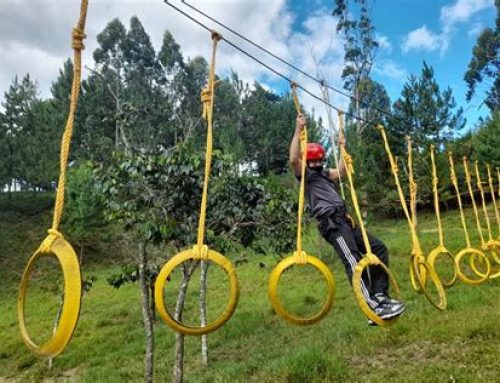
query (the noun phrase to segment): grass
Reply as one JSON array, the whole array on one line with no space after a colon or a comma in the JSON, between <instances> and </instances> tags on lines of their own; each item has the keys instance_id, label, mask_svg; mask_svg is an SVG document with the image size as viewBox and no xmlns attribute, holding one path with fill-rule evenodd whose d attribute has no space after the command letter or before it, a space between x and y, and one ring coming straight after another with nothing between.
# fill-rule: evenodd
<instances>
[{"instance_id":1,"label":"grass","mask_svg":"<svg viewBox=\"0 0 500 383\"><path fill-rule=\"evenodd\" d=\"M321 243L314 227L307 230L305 250L323 259L331 268L335 277L337 288L333 309L325 319L315 326L302 328L289 325L273 313L267 295L268 277L277 260L271 256L254 256L237 268L241 291L239 305L232 319L220 330L209 336L210 367L203 367L200 360L199 338L186 338L185 382L305 382L356 381L379 382L463 381L484 382L496 381L500 373L499 286L498 280L474 288L459 283L448 291L448 309L441 313L411 289L407 273L408 257L411 248L406 221L387 220L370 224L370 229L384 240L391 252L391 268L401 288L408 312L392 327L387 329L369 327L356 305L341 264L327 245ZM57 358L52 369L48 369L47 362L38 360L29 353L20 339L16 314L17 289L21 273L30 254L38 245L50 223L50 209L29 215L16 209L3 209L0 215L0 241L3 250L0 256L0 382L124 382L142 382L144 342L139 289L137 285L126 285L117 290L107 284L106 277L120 269L114 262L120 255L114 246L115 253L103 254L101 262L91 261L83 266L84 275L94 275L98 278L90 292L84 295L80 321L72 341L64 354ZM37 339L42 339L50 330L60 294L57 283L60 273L48 261L39 267L30 287L28 309L29 329ZM320 308L324 298L324 284L312 268L294 268L283 275L280 293L287 307L298 314L307 315ZM174 333L159 320L155 324L156 343L155 378L157 382L170 381L174 357ZM224 273L212 267L209 272L208 308L212 319L220 313L227 300L227 279ZM444 213L445 239L450 251L457 253L465 244L457 212ZM419 218L423 249L427 252L438 243L433 215L425 214ZM188 291L186 322L196 323L197 305L197 282ZM473 243L478 243L472 213L467 211ZM166 299L171 308L176 296L167 289ZM447 273L447 264L443 263L439 270ZM177 283L179 276L174 274L173 285ZM199 274L192 281L199 281ZM94 260L100 256L88 257Z\"/></svg>"}]
</instances>

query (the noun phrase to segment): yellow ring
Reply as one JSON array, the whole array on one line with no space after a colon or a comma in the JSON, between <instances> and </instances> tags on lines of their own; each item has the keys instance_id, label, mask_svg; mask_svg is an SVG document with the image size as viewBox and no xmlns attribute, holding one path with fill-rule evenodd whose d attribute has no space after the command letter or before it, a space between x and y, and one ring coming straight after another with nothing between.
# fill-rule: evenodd
<instances>
[{"instance_id":1,"label":"yellow ring","mask_svg":"<svg viewBox=\"0 0 500 383\"><path fill-rule=\"evenodd\" d=\"M488 280L489 275L491 270L491 266L489 260L482 251L473 248L467 247L459 252L455 258L455 262L457 270L458 278L463 282L469 285L478 285L483 283ZM486 273L476 273L473 268L474 273L480 277L479 279L472 279L465 275L462 271L460 266L461 260L467 255L474 258L478 257L482 259L486 264Z\"/></svg>"},{"instance_id":2,"label":"yellow ring","mask_svg":"<svg viewBox=\"0 0 500 383\"><path fill-rule=\"evenodd\" d=\"M427 270L421 263L418 267L419 262L418 261L419 257L424 257L415 255L417 254L412 254L410 259L409 268L410 281L414 290L418 293L422 294L424 292L420 285L426 285L427 281ZM416 274L417 266L419 270ZM417 273L418 279L416 276ZM422 281L419 280L422 279Z\"/></svg>"},{"instance_id":3,"label":"yellow ring","mask_svg":"<svg viewBox=\"0 0 500 383\"><path fill-rule=\"evenodd\" d=\"M288 312L283 306L279 298L277 289L282 273L288 268L297 264L301 264L296 251L293 255L284 259L275 267L270 276L268 290L271 303L274 311L284 319L293 324L301 326L305 326L314 324L318 322L326 316L332 307L335 294L335 284L333 276L328 266L316 257L305 255L305 264L309 264L317 268L323 275L327 283L327 296L326 301L320 311L311 317L307 318L299 318Z\"/></svg>"},{"instance_id":4,"label":"yellow ring","mask_svg":"<svg viewBox=\"0 0 500 383\"><path fill-rule=\"evenodd\" d=\"M450 258L453 262L453 268L454 272L453 276L450 280L446 281L442 281L443 287L448 288L452 287L455 283L457 278L457 269L455 263L455 258L445 247L441 245L431 251L427 259L427 261L431 267L435 270L435 264L436 260L440 255L444 255Z\"/></svg>"},{"instance_id":5,"label":"yellow ring","mask_svg":"<svg viewBox=\"0 0 500 383\"><path fill-rule=\"evenodd\" d=\"M447 306L447 299L442 282L434 269L425 259L422 254L419 256L412 256L411 265L412 270L420 286L421 291L429 302L435 307L440 310L445 310ZM429 278L432 281L436 288L440 300L436 303L431 296L427 290L426 285ZM423 268L425 271L426 278L425 279L421 277L420 271Z\"/></svg>"},{"instance_id":6,"label":"yellow ring","mask_svg":"<svg viewBox=\"0 0 500 383\"><path fill-rule=\"evenodd\" d=\"M383 327L387 327L395 323L398 317L385 320L376 315L372 308L367 304L361 290L362 273L366 267L373 266L378 266L382 267L388 276L390 283L394 288L397 296L400 297L400 292L398 284L392 274L383 262L381 262L376 256L372 255L370 256L366 256L356 265L354 274L353 275L353 289L358 305L366 317L370 319L378 325Z\"/></svg>"},{"instance_id":7,"label":"yellow ring","mask_svg":"<svg viewBox=\"0 0 500 383\"><path fill-rule=\"evenodd\" d=\"M489 251L493 259L496 263L500 263L497 260L497 254L500 250L500 241L490 240L484 245L484 250ZM477 257L471 257L470 262L471 267L476 275L484 276L484 273L477 268L476 263ZM492 267L491 268L488 275L488 279L495 279L500 277L500 270ZM491 261L490 264L491 267Z\"/></svg>"},{"instance_id":8,"label":"yellow ring","mask_svg":"<svg viewBox=\"0 0 500 383\"><path fill-rule=\"evenodd\" d=\"M69 243L62 238L56 238L52 244L49 252L42 252L39 248L31 257L25 269L22 277L18 299L18 316L20 329L23 341L26 345L37 357L44 358L53 358L62 353L70 341L77 325L80 311L81 297L81 277L78 259L73 249ZM60 319L56 330L52 337L46 342L40 346L35 344L30 338L26 327L25 318L25 306L26 294L30 277L35 263L38 258L45 256L49 256L53 253L61 265L64 279L64 299Z\"/></svg>"},{"instance_id":9,"label":"yellow ring","mask_svg":"<svg viewBox=\"0 0 500 383\"><path fill-rule=\"evenodd\" d=\"M189 260L196 260L196 253L191 249L179 253L167 262L162 268L156 280L155 287L155 295L156 307L161 317L171 328L184 335L189 335L200 336L215 331L226 323L232 316L236 308L239 297L239 288L236 273L231 261L218 252L212 250L208 250L207 255L207 260L212 262L224 269L228 275L230 284L230 295L228 304L222 315L214 321L203 327L183 325L172 317L166 308L163 293L168 277L176 267Z\"/></svg>"}]
</instances>

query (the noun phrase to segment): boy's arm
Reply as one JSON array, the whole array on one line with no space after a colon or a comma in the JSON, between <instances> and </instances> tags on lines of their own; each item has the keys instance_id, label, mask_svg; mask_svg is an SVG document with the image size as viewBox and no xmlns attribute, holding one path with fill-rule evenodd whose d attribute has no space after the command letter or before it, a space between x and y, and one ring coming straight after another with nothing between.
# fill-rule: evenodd
<instances>
[{"instance_id":1,"label":"boy's arm","mask_svg":"<svg viewBox=\"0 0 500 383\"><path fill-rule=\"evenodd\" d=\"M340 155L339 163L337 168L332 168L328 169L328 175L331 180L335 181L345 176L346 172L345 164L343 159ZM341 145L345 145L345 138L341 135L338 140L339 142L339 146Z\"/></svg>"}]
</instances>

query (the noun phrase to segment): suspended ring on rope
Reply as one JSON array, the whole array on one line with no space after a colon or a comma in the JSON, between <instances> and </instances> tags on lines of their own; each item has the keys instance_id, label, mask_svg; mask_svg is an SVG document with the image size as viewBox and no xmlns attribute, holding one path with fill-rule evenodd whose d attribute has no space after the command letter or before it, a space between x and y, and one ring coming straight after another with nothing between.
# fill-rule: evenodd
<instances>
[{"instance_id":1,"label":"suspended ring on rope","mask_svg":"<svg viewBox=\"0 0 500 383\"><path fill-rule=\"evenodd\" d=\"M455 261L457 272L458 278L463 282L469 285L478 285L483 283L488 280L489 275L491 271L491 265L488 259L482 251L469 247L467 247L459 252L456 256ZM467 256L474 258L480 258L486 267L486 271L478 274L474 270L472 271L481 278L478 279L471 279L462 271L461 266L461 260Z\"/></svg>"},{"instance_id":2,"label":"suspended ring on rope","mask_svg":"<svg viewBox=\"0 0 500 383\"><path fill-rule=\"evenodd\" d=\"M425 286L427 282L427 270L423 264L419 264L419 260L421 256L420 257L413 254L410 258L409 269L410 281L415 291L422 294L423 292L421 285ZM418 268L418 272L414 271Z\"/></svg>"},{"instance_id":3,"label":"suspended ring on rope","mask_svg":"<svg viewBox=\"0 0 500 383\"><path fill-rule=\"evenodd\" d=\"M57 238L53 242L49 252L43 252L39 249L32 255L25 269L22 277L18 299L18 314L20 329L23 341L26 345L37 357L44 358L53 358L62 353L70 341L74 332L79 318L82 290L80 269L78 259L71 245L64 238ZM41 345L35 344L31 339L26 328L25 313L25 308L26 296L29 282L35 263L40 257L55 255L61 266L64 279L64 299L60 319L55 332L51 338Z\"/></svg>"},{"instance_id":4,"label":"suspended ring on rope","mask_svg":"<svg viewBox=\"0 0 500 383\"><path fill-rule=\"evenodd\" d=\"M198 260L195 250L191 249L179 253L167 262L162 268L156 280L155 287L155 299L157 309L161 317L166 323L170 327L180 333L186 335L200 336L215 331L226 323L232 316L236 308L239 297L239 287L236 272L230 260L218 252L211 250L207 250L207 256L206 261L210 261L219 266L226 272L229 278L230 286L230 292L228 305L222 315L214 321L202 327L184 325L173 318L166 308L164 300L164 289L168 278L176 267L189 260Z\"/></svg>"},{"instance_id":5,"label":"suspended ring on rope","mask_svg":"<svg viewBox=\"0 0 500 383\"><path fill-rule=\"evenodd\" d=\"M447 288L451 287L455 284L457 277L457 271L455 263L455 258L444 246L440 245L431 251L428 257L427 256L427 261L432 268L432 269L436 270L435 265L437 258L443 255L451 259L453 263L452 262L453 268L453 275L451 279L447 280L440 278L444 287Z\"/></svg>"},{"instance_id":6,"label":"suspended ring on rope","mask_svg":"<svg viewBox=\"0 0 500 383\"><path fill-rule=\"evenodd\" d=\"M500 241L490 240L484 246L484 251L489 251L493 259L497 263L499 263L497 254L500 252ZM485 274L482 270L481 272L477 266L478 257L471 257L470 262L471 267L474 273L480 276L484 276ZM491 268L488 274L488 279L495 279L500 277L500 270L491 266L492 261L490 264ZM479 257L479 262L484 265L483 259Z\"/></svg>"},{"instance_id":7,"label":"suspended ring on rope","mask_svg":"<svg viewBox=\"0 0 500 383\"><path fill-rule=\"evenodd\" d=\"M333 276L328 266L319 259L313 256L305 255L305 263L301 263L297 252L294 252L294 254L284 259L275 267L270 276L269 283L269 297L274 311L284 319L293 324L301 326L305 326L314 324L318 322L326 316L330 310L332 306L335 294L335 284ZM325 303L319 312L308 318L299 318L288 312L283 306L278 295L278 286L282 273L287 269L295 265L305 265L307 264L312 265L322 273L327 283L327 295Z\"/></svg>"},{"instance_id":8,"label":"suspended ring on rope","mask_svg":"<svg viewBox=\"0 0 500 383\"><path fill-rule=\"evenodd\" d=\"M419 289L433 306L440 310L445 310L447 306L447 300L443 285L439 277L434 269L426 260L422 255L419 256L412 254L410 265L410 274L413 279L412 283L418 282L420 289ZM438 293L439 301L436 303L429 293L426 286L429 279L433 283ZM425 279L421 274L421 270L424 270Z\"/></svg>"},{"instance_id":9,"label":"suspended ring on rope","mask_svg":"<svg viewBox=\"0 0 500 383\"><path fill-rule=\"evenodd\" d=\"M394 287L397 296L400 297L400 292L398 284L392 274L384 263L379 260L374 254L366 256L356 265L353 277L353 288L356 300L360 308L366 317L370 319L378 325L383 327L387 327L395 323L398 317L386 320L380 318L366 302L362 290L362 274L365 268L372 266L378 266L382 268L388 276L390 284Z\"/></svg>"}]
</instances>

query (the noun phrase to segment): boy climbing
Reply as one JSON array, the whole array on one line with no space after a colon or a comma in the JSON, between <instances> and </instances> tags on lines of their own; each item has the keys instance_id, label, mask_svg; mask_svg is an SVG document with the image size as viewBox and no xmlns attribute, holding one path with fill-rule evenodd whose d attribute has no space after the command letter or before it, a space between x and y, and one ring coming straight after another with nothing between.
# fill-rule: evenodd
<instances>
[{"instance_id":1,"label":"boy climbing","mask_svg":"<svg viewBox=\"0 0 500 383\"><path fill-rule=\"evenodd\" d=\"M341 159L337 169L324 169L325 151L321 145L316 143L308 143L307 148L307 163L305 177L305 192L311 214L318 222L318 229L325 240L333 246L343 263L350 283L352 283L352 278L356 264L361 260L366 250L363 242L361 230L354 223L346 211L345 203L336 191L334 182L345 175L345 165ZM388 276L381 267L370 267L370 276L363 275L361 288L366 302L381 319L387 320L400 315L404 310L404 304L388 296ZM296 122L296 127L289 151L289 160L296 177L300 179L301 173L301 158L299 137L307 122L305 115L298 115ZM369 242L373 252L385 265L389 266L388 250L382 241L368 233ZM344 137L339 137L340 143L345 144ZM370 319L369 324L374 324Z\"/></svg>"}]
</instances>

